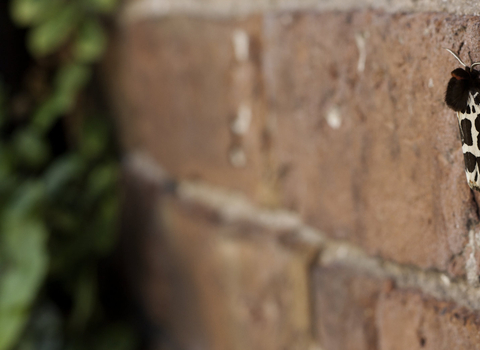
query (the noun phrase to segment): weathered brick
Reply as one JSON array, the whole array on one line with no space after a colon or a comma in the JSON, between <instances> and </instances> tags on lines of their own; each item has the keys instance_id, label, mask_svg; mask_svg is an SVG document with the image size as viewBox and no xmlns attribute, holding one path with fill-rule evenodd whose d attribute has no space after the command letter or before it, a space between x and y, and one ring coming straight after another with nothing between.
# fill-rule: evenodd
<instances>
[{"instance_id":1,"label":"weathered brick","mask_svg":"<svg viewBox=\"0 0 480 350\"><path fill-rule=\"evenodd\" d=\"M391 15L375 12L338 13L267 16L265 23L265 69L268 109L275 120L274 152L283 175L281 186L285 205L301 213L308 222L334 237L350 240L363 247L371 254L378 254L389 259L463 274L465 268L448 268L452 257L460 252L465 244L470 222L478 220L474 200L465 180L463 160L455 114L444 105L443 98L450 71L459 65L443 48L457 49L464 43L461 55L466 58L468 51L477 59L479 27L476 17L459 17L442 14L423 14Z\"/></svg>"},{"instance_id":2,"label":"weathered brick","mask_svg":"<svg viewBox=\"0 0 480 350\"><path fill-rule=\"evenodd\" d=\"M113 101L121 118L123 141L128 150L140 150L151 155L171 173L181 179L200 179L219 186L242 191L257 203L285 207L300 213L307 223L319 228L332 237L350 240L373 254L403 263L447 271L456 276L465 274L465 261L462 250L467 242L468 228L478 221L476 202L466 184L455 115L443 103L444 90L451 70L459 64L442 48L462 49L462 58L470 51L474 60L479 48L477 18L434 13L399 14L365 11L344 13L288 13L224 20L179 17L130 23L123 26L106 62ZM242 105L251 106L252 120L244 135L234 134L232 125ZM237 29L243 30L249 39L249 56L243 60L232 44Z\"/></svg>"},{"instance_id":3,"label":"weathered brick","mask_svg":"<svg viewBox=\"0 0 480 350\"><path fill-rule=\"evenodd\" d=\"M376 316L377 320L379 349L384 350L407 349L438 350L463 349L467 350L480 348L480 315L462 308L456 307L453 303L442 302L427 298L417 293L394 290L389 293L383 294L378 304Z\"/></svg>"},{"instance_id":4,"label":"weathered brick","mask_svg":"<svg viewBox=\"0 0 480 350\"><path fill-rule=\"evenodd\" d=\"M216 184L243 191L253 198L265 197L266 192L262 187L266 166L262 134L265 117L263 91L260 73L261 17L235 21L210 21L209 20L178 18L138 22L119 28L104 65L112 102L119 117L123 142L128 151L143 151L154 158L173 175L182 179L204 179ZM233 131L233 126L240 113L243 123Z\"/></svg>"},{"instance_id":5,"label":"weathered brick","mask_svg":"<svg viewBox=\"0 0 480 350\"><path fill-rule=\"evenodd\" d=\"M198 293L199 306L210 343L212 349L307 349L311 340L307 262L306 256L292 251L284 247L275 239L276 235L246 222L233 225L222 224L215 214L195 204L184 203L173 199L162 210L162 217L168 226L167 230L174 237L177 254L190 271L195 289Z\"/></svg>"},{"instance_id":6,"label":"weathered brick","mask_svg":"<svg viewBox=\"0 0 480 350\"><path fill-rule=\"evenodd\" d=\"M124 170L123 183L122 229L120 243L120 251L123 262L123 269L127 280L135 298L139 305L148 325L150 341L154 350L173 349L197 350L208 349L204 328L200 321L200 316L196 294L192 287L191 280L186 268L178 256L170 238L160 224L158 218L158 208L164 199L170 195L169 186L153 178L149 178L137 170L127 166Z\"/></svg>"},{"instance_id":7,"label":"weathered brick","mask_svg":"<svg viewBox=\"0 0 480 350\"><path fill-rule=\"evenodd\" d=\"M329 350L377 350L377 332L375 320L376 307L384 282L364 274L358 274L351 270L337 266L325 268L317 267L312 270L312 312L314 319L314 330L322 349Z\"/></svg>"},{"instance_id":8,"label":"weathered brick","mask_svg":"<svg viewBox=\"0 0 480 350\"><path fill-rule=\"evenodd\" d=\"M315 267L312 272L314 329L321 348L326 350L345 349L397 350L404 349L418 350L467 349L480 349L480 314L461 307L452 302L436 300L418 291L397 289L394 283L387 280L378 279L344 266L337 265L328 267Z\"/></svg>"},{"instance_id":9,"label":"weathered brick","mask_svg":"<svg viewBox=\"0 0 480 350\"><path fill-rule=\"evenodd\" d=\"M279 242L277 233L248 222L229 223L223 222L217 213L199 204L177 198L173 192L166 192L161 186L150 183L141 175L126 171L125 181L127 186L124 222L124 255L129 257L127 265L134 286L153 325L162 332L158 344L171 343L183 349L241 350L248 349L276 350L281 349L307 349L311 341L311 329L310 325L308 267L311 254L302 250L290 249Z\"/></svg>"}]
</instances>

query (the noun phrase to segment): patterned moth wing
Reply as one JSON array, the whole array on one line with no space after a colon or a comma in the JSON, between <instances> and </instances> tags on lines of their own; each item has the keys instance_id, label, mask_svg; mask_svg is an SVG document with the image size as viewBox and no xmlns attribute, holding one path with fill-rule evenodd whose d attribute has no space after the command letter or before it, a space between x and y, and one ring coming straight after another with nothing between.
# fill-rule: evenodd
<instances>
[{"instance_id":1,"label":"patterned moth wing","mask_svg":"<svg viewBox=\"0 0 480 350\"><path fill-rule=\"evenodd\" d=\"M445 98L446 104L457 113L459 127L465 164L465 171L468 184L471 188L480 191L480 73L472 68L480 62L474 63L470 66L465 65L456 54L447 49L464 67L455 69L451 73L452 77L448 83Z\"/></svg>"}]
</instances>

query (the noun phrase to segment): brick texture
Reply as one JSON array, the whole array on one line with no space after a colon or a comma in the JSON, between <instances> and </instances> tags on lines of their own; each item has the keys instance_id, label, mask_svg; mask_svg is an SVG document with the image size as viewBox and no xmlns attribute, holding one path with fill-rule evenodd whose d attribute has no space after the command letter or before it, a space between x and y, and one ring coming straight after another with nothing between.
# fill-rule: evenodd
<instances>
[{"instance_id":1,"label":"brick texture","mask_svg":"<svg viewBox=\"0 0 480 350\"><path fill-rule=\"evenodd\" d=\"M322 349L369 349L374 350L419 349L480 349L480 322L479 314L457 306L453 303L436 300L416 291L396 289L391 281L378 279L341 266L334 266L327 268L317 268L312 271L314 312L315 318L315 330Z\"/></svg>"},{"instance_id":2,"label":"brick texture","mask_svg":"<svg viewBox=\"0 0 480 350\"><path fill-rule=\"evenodd\" d=\"M348 239L364 247L371 253L406 263L413 263L423 267L447 268L452 255L459 253L463 247L470 222L477 220L476 207L464 178L462 158L455 116L443 103L444 87L449 78L449 70L457 65L443 51L443 47L458 47L463 40L474 53L477 43L473 38L479 30L475 18L458 18L435 14L389 15L374 13L310 15L291 17L288 25L282 24L282 17L266 18L266 62L268 81L270 108L277 121L275 152L281 167L289 169L282 181L284 204L303 213L307 221L338 238ZM342 124L336 129L328 124L333 115L338 114ZM365 68L359 67L361 56L358 48L363 45L365 54Z\"/></svg>"},{"instance_id":3,"label":"brick texture","mask_svg":"<svg viewBox=\"0 0 480 350\"><path fill-rule=\"evenodd\" d=\"M108 63L112 86L112 99L121 117L124 143L129 150L141 150L151 155L170 172L181 179L199 179L246 193L253 200L264 205L283 206L300 213L306 221L333 237L350 240L368 251L399 262L451 271L453 275L464 275L464 261L456 259L466 242L469 226L478 221L475 200L465 182L460 145L455 116L443 103L443 95L449 72L458 64L443 48L458 49L463 41L461 56L476 52L478 28L475 17L459 17L437 14L393 15L374 12L348 13L266 15L238 21L221 21L179 18L139 22L122 27ZM252 119L244 134L238 135L231 130L243 104L250 108ZM248 36L248 57L243 59L237 57L233 38L239 30Z\"/></svg>"},{"instance_id":4,"label":"brick texture","mask_svg":"<svg viewBox=\"0 0 480 350\"><path fill-rule=\"evenodd\" d=\"M383 285L383 281L364 275L358 275L352 271L337 266L326 268L316 268L312 270L312 297L313 301L314 329L317 338L323 349L334 350L377 350L377 328L375 322L376 309L379 296Z\"/></svg>"},{"instance_id":5,"label":"brick texture","mask_svg":"<svg viewBox=\"0 0 480 350\"><path fill-rule=\"evenodd\" d=\"M281 11L235 17L169 15L158 20L151 16L120 22L102 69L112 106L118 119L122 146L126 153L147 155L170 175L168 179L126 163L122 248L130 283L152 326L156 350L335 349L480 349L478 312L462 308L477 295L480 255L479 196L466 185L456 115L443 104L445 86L458 62L443 49L452 48L465 60L480 60L479 17L431 13L387 13L371 10L345 12ZM240 219L229 221L204 197L186 198L176 186L187 183L211 185L223 193L241 193L251 209ZM287 230L305 230L318 236L317 241L288 242L281 225L253 219L271 211L286 212L300 221ZM456 300L438 301L426 293L449 296ZM224 202L232 214L240 210L235 202ZM356 256L341 256L356 251L362 252ZM328 250L336 259L328 260ZM416 282L401 285L400 280ZM400 289L413 285L415 290Z\"/></svg>"},{"instance_id":6,"label":"brick texture","mask_svg":"<svg viewBox=\"0 0 480 350\"><path fill-rule=\"evenodd\" d=\"M219 219L218 214L203 206L179 199L161 189L140 179L133 172L126 172L125 183L125 211L131 214L124 216L125 238L124 246L131 283L135 287L150 320L157 329L168 333L158 337L158 344L170 344L185 349L266 349L307 349L312 339L310 322L308 268L310 255L301 250L296 251L285 247L276 239L278 235L266 229L247 222L234 225L224 223ZM144 224L133 230L128 228L140 221Z\"/></svg>"},{"instance_id":7,"label":"brick texture","mask_svg":"<svg viewBox=\"0 0 480 350\"><path fill-rule=\"evenodd\" d=\"M382 296L377 308L377 324L379 331L379 349L385 350L406 349L444 350L451 349L480 349L480 316L465 309L459 308L450 303L436 301L411 292L397 291L392 292Z\"/></svg>"},{"instance_id":8,"label":"brick texture","mask_svg":"<svg viewBox=\"0 0 480 350\"><path fill-rule=\"evenodd\" d=\"M265 176L263 165L265 160L262 134L265 114L262 83L259 79L261 20L255 17L247 20L235 22L194 20L182 18L140 22L121 29L117 34L117 39L105 65L115 107L121 120L121 131L125 147L129 150L140 150L152 156L173 175L183 179L207 179L213 183L242 191L255 198L264 192L261 185ZM247 105L253 116L248 133L242 136L234 134L232 130L241 103ZM233 43L234 30L241 30L249 36L249 60L245 62L236 60ZM246 165L236 158L246 158Z\"/></svg>"}]
</instances>

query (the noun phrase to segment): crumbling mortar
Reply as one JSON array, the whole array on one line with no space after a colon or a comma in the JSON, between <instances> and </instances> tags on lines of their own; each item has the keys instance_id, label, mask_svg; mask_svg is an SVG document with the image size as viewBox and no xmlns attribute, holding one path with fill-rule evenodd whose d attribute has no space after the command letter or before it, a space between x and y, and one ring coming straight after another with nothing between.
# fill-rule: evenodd
<instances>
[{"instance_id":1,"label":"crumbling mortar","mask_svg":"<svg viewBox=\"0 0 480 350\"><path fill-rule=\"evenodd\" d=\"M321 266L339 265L383 279L391 279L397 287L402 288L415 289L438 299L449 300L455 302L461 306L480 311L480 289L463 277L452 280L443 272L432 270L424 270L412 265L406 265L376 257L369 256L365 251L347 242L328 238L325 234L316 229L304 224L297 214L284 210L270 210L257 207L242 195L198 182L183 181L178 183L175 195L184 202L198 204L207 207L211 210L217 212L222 222L232 224L240 224L245 222L270 229L266 232L272 232L281 244L287 242L289 246L306 248ZM145 177L151 181L154 177L161 184L167 184L172 182L163 170L151 160L142 155L131 155L126 160L125 165L128 170L133 171L140 177ZM469 237L472 244L477 245L480 238L474 231Z\"/></svg>"}]
</instances>

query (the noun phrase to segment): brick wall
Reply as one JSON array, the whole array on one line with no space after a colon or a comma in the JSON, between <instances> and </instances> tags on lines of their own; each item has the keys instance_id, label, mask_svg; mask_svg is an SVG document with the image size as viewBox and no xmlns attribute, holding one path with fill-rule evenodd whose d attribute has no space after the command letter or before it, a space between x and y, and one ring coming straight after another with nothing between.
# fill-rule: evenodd
<instances>
[{"instance_id":1,"label":"brick wall","mask_svg":"<svg viewBox=\"0 0 480 350\"><path fill-rule=\"evenodd\" d=\"M273 349L339 350L352 349L480 349L480 309L479 268L480 257L479 194L473 193L466 183L456 116L442 102L447 81L458 64L443 48L460 49L464 60L480 61L480 25L475 4L456 1L329 1L129 0L119 14L115 36L103 69L125 152L124 253L132 286L153 327L152 349L210 349L214 350Z\"/></svg>"}]
</instances>

